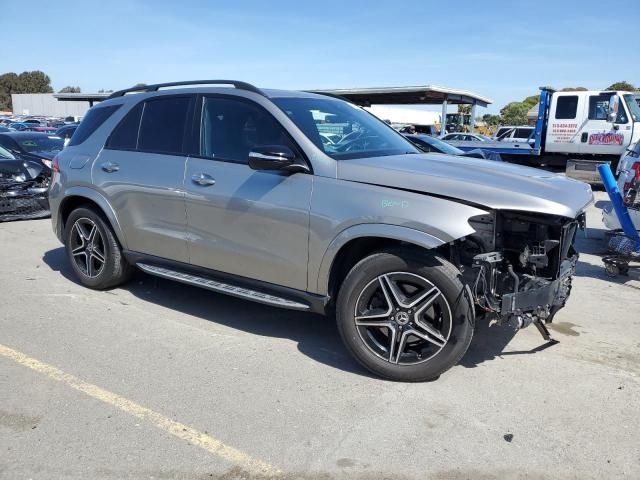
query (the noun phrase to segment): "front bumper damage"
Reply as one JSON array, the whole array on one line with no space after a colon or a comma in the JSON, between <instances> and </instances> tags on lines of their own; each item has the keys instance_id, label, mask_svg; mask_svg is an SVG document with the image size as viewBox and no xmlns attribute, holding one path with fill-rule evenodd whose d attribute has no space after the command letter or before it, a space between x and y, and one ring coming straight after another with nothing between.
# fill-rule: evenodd
<instances>
[{"instance_id":1,"label":"front bumper damage","mask_svg":"<svg viewBox=\"0 0 640 480\"><path fill-rule=\"evenodd\" d=\"M571 292L571 283L578 260L578 252L573 248L577 229L584 226L584 214L573 220L539 216L507 214L493 218L493 225L498 224L502 227L497 233L495 228L489 231L494 237L485 236L484 245L490 243L496 250L474 255L472 263L474 274L472 291L478 309L494 318L500 323L507 323L518 330L534 323L545 339L550 340L550 335L545 326L565 304ZM488 238L497 238L493 244Z\"/></svg>"},{"instance_id":2,"label":"front bumper damage","mask_svg":"<svg viewBox=\"0 0 640 480\"><path fill-rule=\"evenodd\" d=\"M0 221L6 221L30 219L34 219L48 217L50 213L48 197L48 187L44 186L33 186L33 184L26 182L4 182L0 184Z\"/></svg>"}]
</instances>

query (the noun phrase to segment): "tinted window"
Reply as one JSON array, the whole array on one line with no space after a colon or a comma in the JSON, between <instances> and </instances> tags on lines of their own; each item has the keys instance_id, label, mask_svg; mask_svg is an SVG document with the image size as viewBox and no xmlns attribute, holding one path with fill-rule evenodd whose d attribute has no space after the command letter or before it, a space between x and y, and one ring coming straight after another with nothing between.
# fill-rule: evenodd
<instances>
[{"instance_id":1,"label":"tinted window","mask_svg":"<svg viewBox=\"0 0 640 480\"><path fill-rule=\"evenodd\" d=\"M226 98L218 98L210 97L204 99L200 145L201 155L208 158L244 163L248 163L248 155L253 147L263 145L285 145L292 149L294 147L285 130L271 115L257 105L243 101Z\"/></svg>"},{"instance_id":2,"label":"tinted window","mask_svg":"<svg viewBox=\"0 0 640 480\"><path fill-rule=\"evenodd\" d=\"M555 119L575 119L576 117L578 101L578 96L576 95L574 96L562 96L558 97L556 105Z\"/></svg>"},{"instance_id":3,"label":"tinted window","mask_svg":"<svg viewBox=\"0 0 640 480\"><path fill-rule=\"evenodd\" d=\"M534 129L517 128L515 131L514 138L518 138L525 139L529 138L533 130Z\"/></svg>"},{"instance_id":4,"label":"tinted window","mask_svg":"<svg viewBox=\"0 0 640 480\"><path fill-rule=\"evenodd\" d=\"M140 103L130 110L113 131L108 139L106 147L112 149L135 150L137 146L138 133L140 124L140 120L144 104Z\"/></svg>"},{"instance_id":5,"label":"tinted window","mask_svg":"<svg viewBox=\"0 0 640 480\"><path fill-rule=\"evenodd\" d=\"M87 113L73 135L69 143L69 146L77 145L82 143L114 113L121 105L112 105L114 106L96 107L92 107Z\"/></svg>"},{"instance_id":6,"label":"tinted window","mask_svg":"<svg viewBox=\"0 0 640 480\"><path fill-rule=\"evenodd\" d=\"M185 134L187 127L187 119L191 97L168 97L155 99L146 102L143 109L138 141L138 150L144 151L174 154L182 153Z\"/></svg>"},{"instance_id":7,"label":"tinted window","mask_svg":"<svg viewBox=\"0 0 640 480\"><path fill-rule=\"evenodd\" d=\"M41 134L35 134L31 136L20 137L18 141L21 150L28 152L56 152L61 150L64 146L64 142L61 138L54 136L50 136L43 133Z\"/></svg>"},{"instance_id":8,"label":"tinted window","mask_svg":"<svg viewBox=\"0 0 640 480\"><path fill-rule=\"evenodd\" d=\"M608 112L610 99L613 94L602 94L589 97L589 114L588 116L589 120L607 120L607 116ZM616 123L627 123L627 118L622 101L618 104L618 109Z\"/></svg>"}]
</instances>

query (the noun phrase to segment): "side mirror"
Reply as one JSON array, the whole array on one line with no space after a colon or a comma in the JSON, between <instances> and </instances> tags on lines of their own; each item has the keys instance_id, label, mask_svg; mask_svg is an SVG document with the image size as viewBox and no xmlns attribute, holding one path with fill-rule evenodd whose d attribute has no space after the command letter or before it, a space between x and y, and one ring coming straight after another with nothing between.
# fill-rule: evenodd
<instances>
[{"instance_id":1,"label":"side mirror","mask_svg":"<svg viewBox=\"0 0 640 480\"><path fill-rule=\"evenodd\" d=\"M286 171L291 173L302 172L308 172L309 170L306 165L302 164L296 162L296 157L294 153L289 147L282 145L265 145L255 147L249 152L248 161L248 166L254 170Z\"/></svg>"},{"instance_id":2,"label":"side mirror","mask_svg":"<svg viewBox=\"0 0 640 480\"><path fill-rule=\"evenodd\" d=\"M607 116L607 121L610 123L615 123L617 116L619 106L620 102L620 98L616 93L610 97L609 106Z\"/></svg>"}]
</instances>

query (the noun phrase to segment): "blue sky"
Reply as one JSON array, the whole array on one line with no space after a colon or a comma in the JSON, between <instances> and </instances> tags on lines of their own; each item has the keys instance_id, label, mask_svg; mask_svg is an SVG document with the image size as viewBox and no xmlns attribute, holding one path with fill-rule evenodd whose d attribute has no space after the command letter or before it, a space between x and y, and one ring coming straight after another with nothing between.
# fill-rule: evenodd
<instances>
[{"instance_id":1,"label":"blue sky","mask_svg":"<svg viewBox=\"0 0 640 480\"><path fill-rule=\"evenodd\" d=\"M83 1L45 2L0 0L4 43L0 55L0 72L40 69L50 75L55 90L67 85L79 85L83 91L124 88L139 82L149 83L190 79L221 78L241 79L263 87L302 89L311 88L389 86L430 84L471 90L496 101L487 111L495 112L505 104L536 93L539 85L601 87L622 79L640 85L638 58L640 40L634 20L639 3L620 1L611 9L600 1L456 1L371 2L359 1L240 1L232 2L177 0L167 1Z\"/></svg>"}]
</instances>

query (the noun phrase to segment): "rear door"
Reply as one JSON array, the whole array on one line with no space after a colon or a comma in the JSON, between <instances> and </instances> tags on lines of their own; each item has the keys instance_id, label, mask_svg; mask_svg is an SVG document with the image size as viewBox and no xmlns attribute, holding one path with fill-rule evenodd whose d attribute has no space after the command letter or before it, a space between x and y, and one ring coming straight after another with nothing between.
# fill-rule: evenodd
<instances>
[{"instance_id":1,"label":"rear door","mask_svg":"<svg viewBox=\"0 0 640 480\"><path fill-rule=\"evenodd\" d=\"M581 137L580 133L585 125L585 106L586 94L582 92L556 92L552 96L547 127L545 149L548 152L573 153L579 153L581 149Z\"/></svg>"},{"instance_id":2,"label":"rear door","mask_svg":"<svg viewBox=\"0 0 640 480\"><path fill-rule=\"evenodd\" d=\"M94 184L106 195L115 211L130 250L177 261L187 262L186 223L183 183L186 160L185 145L191 125L195 95L169 95L155 97L140 103L129 111L114 130L93 166Z\"/></svg>"},{"instance_id":3,"label":"rear door","mask_svg":"<svg viewBox=\"0 0 640 480\"><path fill-rule=\"evenodd\" d=\"M202 112L198 122L201 126L198 153L188 158L185 176L186 203L188 222L190 263L198 266L302 290L307 288L308 235L309 231L309 209L313 180L313 175L302 173L289 175L278 172L252 170L248 165L248 155L252 147L260 145L285 145L301 154L299 149L279 122L262 107L252 101L234 96L209 95L199 98L197 111Z\"/></svg>"},{"instance_id":4,"label":"rear door","mask_svg":"<svg viewBox=\"0 0 640 480\"><path fill-rule=\"evenodd\" d=\"M586 121L580 135L581 153L590 154L621 155L625 148L631 142L632 132L632 123L623 100L620 98L616 120L613 124L608 122L607 118L610 100L615 92L603 92L589 95L586 107Z\"/></svg>"}]
</instances>

